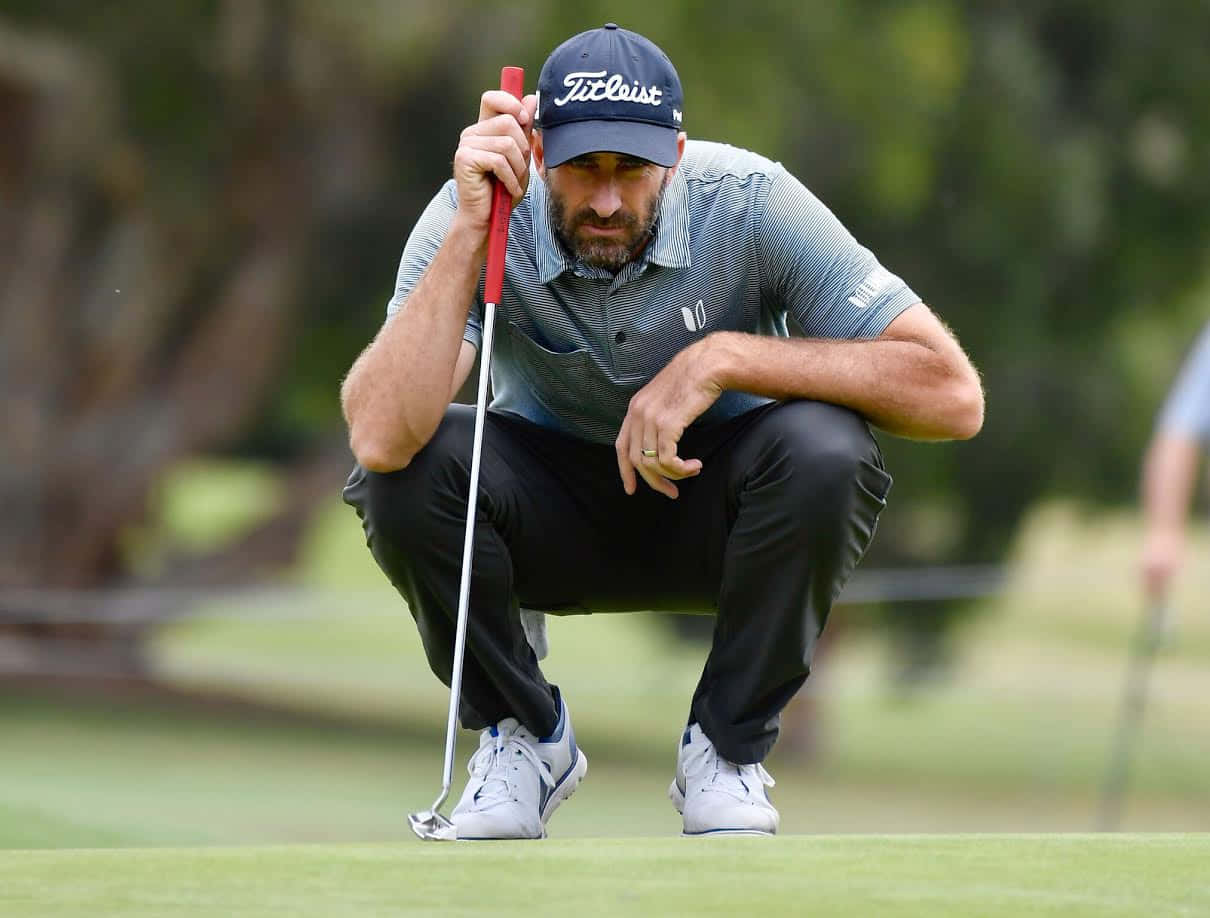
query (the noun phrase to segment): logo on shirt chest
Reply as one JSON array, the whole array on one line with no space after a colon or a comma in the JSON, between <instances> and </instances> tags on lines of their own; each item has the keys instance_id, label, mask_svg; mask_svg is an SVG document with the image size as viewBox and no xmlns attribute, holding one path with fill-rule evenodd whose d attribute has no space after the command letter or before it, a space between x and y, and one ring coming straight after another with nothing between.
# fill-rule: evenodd
<instances>
[{"instance_id":1,"label":"logo on shirt chest","mask_svg":"<svg viewBox=\"0 0 1210 918\"><path fill-rule=\"evenodd\" d=\"M699 299L694 307L681 307L682 318L687 329L692 332L700 331L705 327L706 321L706 313L703 299Z\"/></svg>"}]
</instances>

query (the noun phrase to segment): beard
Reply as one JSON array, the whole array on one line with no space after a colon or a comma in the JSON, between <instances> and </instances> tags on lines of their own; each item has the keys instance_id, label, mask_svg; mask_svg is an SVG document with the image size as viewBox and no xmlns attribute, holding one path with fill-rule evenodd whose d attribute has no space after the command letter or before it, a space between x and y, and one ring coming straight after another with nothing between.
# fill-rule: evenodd
<instances>
[{"instance_id":1,"label":"beard","mask_svg":"<svg viewBox=\"0 0 1210 918\"><path fill-rule=\"evenodd\" d=\"M670 177L666 174L659 188L634 212L620 209L607 219L603 219L589 206L568 215L565 200L548 184L548 203L551 225L563 248L586 265L616 272L629 262L652 236L659 217L663 194ZM585 227L620 229L621 233L606 238L583 233Z\"/></svg>"}]
</instances>

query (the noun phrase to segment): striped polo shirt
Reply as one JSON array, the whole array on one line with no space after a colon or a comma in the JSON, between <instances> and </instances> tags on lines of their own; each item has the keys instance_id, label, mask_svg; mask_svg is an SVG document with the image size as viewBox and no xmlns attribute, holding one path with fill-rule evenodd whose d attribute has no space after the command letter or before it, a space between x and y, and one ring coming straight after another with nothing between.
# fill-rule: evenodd
<instances>
[{"instance_id":1,"label":"striped polo shirt","mask_svg":"<svg viewBox=\"0 0 1210 918\"><path fill-rule=\"evenodd\" d=\"M525 197L514 209L510 224L505 277L491 357L492 407L583 439L608 445L614 441L632 396L682 349L718 330L786 336L789 315L810 338L876 338L895 316L921 299L853 238L831 211L779 164L751 152L716 143L689 140L680 166L666 188L655 235L639 257L616 274L584 265L564 250L551 229L546 186L534 171ZM457 204L455 182L450 179L426 208L405 246L387 316L400 310L440 246ZM728 390L694 423L711 425L769 402L768 397ZM465 341L481 346L483 278L466 326Z\"/></svg>"},{"instance_id":2,"label":"striped polo shirt","mask_svg":"<svg viewBox=\"0 0 1210 918\"><path fill-rule=\"evenodd\" d=\"M1184 363L1176 381L1168 395L1158 421L1158 428L1167 433L1180 435L1210 443L1210 325L1206 325Z\"/></svg>"}]
</instances>

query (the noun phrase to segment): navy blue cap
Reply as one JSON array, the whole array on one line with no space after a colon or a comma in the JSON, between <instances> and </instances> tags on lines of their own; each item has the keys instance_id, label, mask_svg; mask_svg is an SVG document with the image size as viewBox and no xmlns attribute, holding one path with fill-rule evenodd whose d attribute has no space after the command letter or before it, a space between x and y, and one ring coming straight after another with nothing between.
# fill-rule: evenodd
<instances>
[{"instance_id":1,"label":"navy blue cap","mask_svg":"<svg viewBox=\"0 0 1210 918\"><path fill-rule=\"evenodd\" d=\"M677 163L677 136L682 127L683 94L678 74L666 54L647 38L609 23L602 28L580 33L560 45L547 59L539 75L537 127L543 131L544 163L550 168L587 153L607 151L628 154L666 167Z\"/></svg>"}]
</instances>

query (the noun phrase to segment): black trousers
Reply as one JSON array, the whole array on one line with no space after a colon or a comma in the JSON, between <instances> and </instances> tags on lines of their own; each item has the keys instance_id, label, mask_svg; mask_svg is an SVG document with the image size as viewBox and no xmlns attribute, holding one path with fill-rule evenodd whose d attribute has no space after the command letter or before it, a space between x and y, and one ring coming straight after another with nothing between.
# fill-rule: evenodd
<instances>
[{"instance_id":1,"label":"black trousers","mask_svg":"<svg viewBox=\"0 0 1210 918\"><path fill-rule=\"evenodd\" d=\"M489 412L485 423L460 715L464 727L477 730L512 715L540 737L552 733L557 719L551 692L520 625L519 607L565 613L652 610L709 612L716 616L713 642L689 711L725 758L738 763L761 762L777 739L781 711L807 679L813 652L832 604L871 541L891 481L866 422L847 409L811 400L770 404L717 426L685 433L679 453L703 460L700 476L679 482L680 497L673 501L639 483L635 496L623 492L613 448L573 439L506 413ZM475 408L453 404L432 439L404 470L380 475L356 467L343 494L362 519L369 547L379 565L408 602L433 672L448 685L451 677Z\"/></svg>"}]
</instances>

